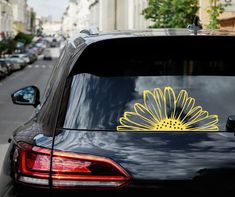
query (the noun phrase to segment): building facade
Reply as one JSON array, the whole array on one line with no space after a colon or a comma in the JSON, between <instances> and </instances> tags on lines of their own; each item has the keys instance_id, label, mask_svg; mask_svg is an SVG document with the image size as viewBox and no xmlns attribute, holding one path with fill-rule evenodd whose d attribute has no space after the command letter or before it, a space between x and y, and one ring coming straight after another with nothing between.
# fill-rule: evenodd
<instances>
[{"instance_id":1,"label":"building facade","mask_svg":"<svg viewBox=\"0 0 235 197\"><path fill-rule=\"evenodd\" d=\"M69 4L62 18L62 32L66 35L71 35L73 32L80 31L85 28L88 28L90 24L89 23L89 19L90 13L88 7L88 0L70 0L69 3Z\"/></svg>"},{"instance_id":2,"label":"building facade","mask_svg":"<svg viewBox=\"0 0 235 197\"><path fill-rule=\"evenodd\" d=\"M69 5L66 10L63 17L62 24L62 29L65 34L70 34L71 32L78 31L87 27L97 27L100 31L107 32L105 31L124 30L135 30L146 29L152 24L151 21L145 19L142 13L144 9L148 6L148 0L70 0ZM232 5L227 7L225 11L220 17L220 23L222 28L226 26L233 27L234 29L235 23L235 0L218 0L218 2L225 3L229 3ZM199 6L200 8L198 13L202 24L206 29L210 21L208 10L210 9L212 0L198 0Z\"/></svg>"},{"instance_id":3,"label":"building facade","mask_svg":"<svg viewBox=\"0 0 235 197\"><path fill-rule=\"evenodd\" d=\"M222 0L225 2L230 2L231 5L227 7L226 8L224 13L220 16L219 21L220 19L220 24L221 28L226 29L235 30L235 0Z\"/></svg>"},{"instance_id":4,"label":"building facade","mask_svg":"<svg viewBox=\"0 0 235 197\"><path fill-rule=\"evenodd\" d=\"M124 30L139 29L145 29L149 27L150 26L150 22L146 20L142 14L142 11L146 8L148 4L148 0L89 0L90 20L90 22L91 26L95 26L97 27L102 31Z\"/></svg>"},{"instance_id":5,"label":"building facade","mask_svg":"<svg viewBox=\"0 0 235 197\"><path fill-rule=\"evenodd\" d=\"M36 13L33 8L32 8L28 6L27 5L26 16L26 32L33 34L37 33L36 32Z\"/></svg>"},{"instance_id":6,"label":"building facade","mask_svg":"<svg viewBox=\"0 0 235 197\"><path fill-rule=\"evenodd\" d=\"M229 3L230 5L225 8L225 12L222 14L221 14L219 18L220 22L220 27L222 28L235 29L235 0L220 0L219 2L224 4ZM210 0L199 0L199 4L200 8L199 11L199 16L204 28L208 28L207 27L210 21L208 10L210 9L212 1Z\"/></svg>"},{"instance_id":7,"label":"building facade","mask_svg":"<svg viewBox=\"0 0 235 197\"><path fill-rule=\"evenodd\" d=\"M142 12L148 5L148 0L88 0L89 4L90 16L90 25L98 27L102 31L125 30L130 30L135 29L135 30L148 28L151 24L151 22L146 20L142 14ZM220 26L223 28L235 28L235 0L218 0L217 4L218 3L224 3L222 4L230 3L231 5L225 8L225 12L219 17L220 21ZM208 11L211 7L211 3L217 0L198 0L200 9L198 13L202 24L205 29L209 25L210 19Z\"/></svg>"},{"instance_id":8,"label":"building facade","mask_svg":"<svg viewBox=\"0 0 235 197\"><path fill-rule=\"evenodd\" d=\"M26 32L27 24L27 0L10 0L12 1L13 13L13 22L14 20L13 27L13 31L15 35L19 32Z\"/></svg>"},{"instance_id":9,"label":"building facade","mask_svg":"<svg viewBox=\"0 0 235 197\"><path fill-rule=\"evenodd\" d=\"M2 39L6 37L11 37L15 36L18 32L30 33L34 33L35 31L35 26L36 28L35 22L36 14L32 8L28 7L27 2L27 0L0 0L0 39Z\"/></svg>"},{"instance_id":10,"label":"building facade","mask_svg":"<svg viewBox=\"0 0 235 197\"><path fill-rule=\"evenodd\" d=\"M5 38L8 37L12 36L13 32L12 33L13 19L13 10L12 5L10 0L0 0L0 40Z\"/></svg>"},{"instance_id":11,"label":"building facade","mask_svg":"<svg viewBox=\"0 0 235 197\"><path fill-rule=\"evenodd\" d=\"M42 26L43 34L50 35L60 35L61 33L61 21L50 21L46 22L43 22Z\"/></svg>"},{"instance_id":12,"label":"building facade","mask_svg":"<svg viewBox=\"0 0 235 197\"><path fill-rule=\"evenodd\" d=\"M199 8L200 6L199 12L199 16L201 23L205 29L209 24L209 15L208 10L210 7L210 1L212 0L199 0Z\"/></svg>"}]
</instances>

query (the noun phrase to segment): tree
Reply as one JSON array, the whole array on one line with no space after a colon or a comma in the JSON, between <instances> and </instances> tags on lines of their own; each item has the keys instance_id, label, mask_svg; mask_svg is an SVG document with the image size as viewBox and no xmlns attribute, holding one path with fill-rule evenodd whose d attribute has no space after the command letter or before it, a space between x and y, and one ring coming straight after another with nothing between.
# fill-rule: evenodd
<instances>
[{"instance_id":1,"label":"tree","mask_svg":"<svg viewBox=\"0 0 235 197\"><path fill-rule=\"evenodd\" d=\"M8 53L12 54L14 51L16 47L16 41L14 39L10 38L7 40L7 45Z\"/></svg>"},{"instance_id":2,"label":"tree","mask_svg":"<svg viewBox=\"0 0 235 197\"><path fill-rule=\"evenodd\" d=\"M7 45L5 41L0 41L0 58L4 52L5 51L7 50Z\"/></svg>"},{"instance_id":3,"label":"tree","mask_svg":"<svg viewBox=\"0 0 235 197\"><path fill-rule=\"evenodd\" d=\"M146 19L150 19L153 23L153 25L149 27L154 28L184 28L188 26L190 24L192 24L194 18L199 8L198 5L199 5L198 0L148 0L148 6L147 8L143 10L143 15L144 15Z\"/></svg>"},{"instance_id":4,"label":"tree","mask_svg":"<svg viewBox=\"0 0 235 197\"><path fill-rule=\"evenodd\" d=\"M219 22L218 18L220 14L221 14L225 11L225 7L229 6L231 4L229 3L225 3L225 4L220 2L220 0L210 0L210 8L208 10L210 21L208 27L210 29L215 29L219 28Z\"/></svg>"},{"instance_id":5,"label":"tree","mask_svg":"<svg viewBox=\"0 0 235 197\"><path fill-rule=\"evenodd\" d=\"M24 43L26 45L31 43L33 39L33 35L30 34L26 34L22 32L20 32L16 35L15 40L15 41Z\"/></svg>"},{"instance_id":6,"label":"tree","mask_svg":"<svg viewBox=\"0 0 235 197\"><path fill-rule=\"evenodd\" d=\"M11 55L12 51L13 53L16 47L16 41L11 38L9 38L2 40L0 43L0 56L3 55L1 54L10 53Z\"/></svg>"}]
</instances>

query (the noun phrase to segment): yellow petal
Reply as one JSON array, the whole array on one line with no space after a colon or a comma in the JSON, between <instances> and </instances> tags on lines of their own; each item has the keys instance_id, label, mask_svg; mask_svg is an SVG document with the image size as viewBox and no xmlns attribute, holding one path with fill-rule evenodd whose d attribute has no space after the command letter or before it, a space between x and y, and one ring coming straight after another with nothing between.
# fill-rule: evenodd
<instances>
[{"instance_id":1,"label":"yellow petal","mask_svg":"<svg viewBox=\"0 0 235 197\"><path fill-rule=\"evenodd\" d=\"M189 97L186 102L183 109L182 109L183 111L181 115L181 116L178 117L178 119L180 118L183 123L185 120L191 112L191 111L193 108L195 104L195 99L190 97Z\"/></svg>"},{"instance_id":2,"label":"yellow petal","mask_svg":"<svg viewBox=\"0 0 235 197\"><path fill-rule=\"evenodd\" d=\"M188 94L187 91L183 90L181 90L177 98L176 105L176 109L174 118L176 119L180 119L181 116L183 112L186 102L188 98Z\"/></svg>"},{"instance_id":3,"label":"yellow petal","mask_svg":"<svg viewBox=\"0 0 235 197\"><path fill-rule=\"evenodd\" d=\"M174 91L171 87L166 87L164 90L165 105L164 109L165 107L165 114L167 114L167 117L170 118L174 118L176 107L176 97Z\"/></svg>"},{"instance_id":4,"label":"yellow petal","mask_svg":"<svg viewBox=\"0 0 235 197\"><path fill-rule=\"evenodd\" d=\"M188 125L191 127L195 129L196 130L207 130L209 128L216 126L216 125L218 122L218 116L216 115L212 115L208 116L202 119L196 121L192 124Z\"/></svg>"},{"instance_id":5,"label":"yellow petal","mask_svg":"<svg viewBox=\"0 0 235 197\"><path fill-rule=\"evenodd\" d=\"M202 112L202 107L200 106L196 106L198 107L194 107L186 116L185 114L185 122L188 122L185 124L188 124L196 120L201 117L203 110Z\"/></svg>"},{"instance_id":6,"label":"yellow petal","mask_svg":"<svg viewBox=\"0 0 235 197\"><path fill-rule=\"evenodd\" d=\"M120 123L124 126L126 125L127 126L136 126L142 128L152 128L155 124L155 123L151 121L144 118L143 118L137 114L133 112L125 112L124 115L124 117L120 119Z\"/></svg>"},{"instance_id":7,"label":"yellow petal","mask_svg":"<svg viewBox=\"0 0 235 197\"><path fill-rule=\"evenodd\" d=\"M137 114L144 119L149 120L153 123L155 123L159 121L158 117L156 117L153 113L148 110L150 109L147 109L141 104L138 103L134 105L134 109L136 113Z\"/></svg>"},{"instance_id":8,"label":"yellow petal","mask_svg":"<svg viewBox=\"0 0 235 197\"><path fill-rule=\"evenodd\" d=\"M145 107L142 108L145 108L152 116L152 117L155 121L159 121L161 120L161 116L159 111L159 107L157 102L155 98L153 93L149 91L144 91L144 96L143 94L144 102Z\"/></svg>"},{"instance_id":9,"label":"yellow petal","mask_svg":"<svg viewBox=\"0 0 235 197\"><path fill-rule=\"evenodd\" d=\"M165 102L164 95L160 88L156 88L155 90L154 88L154 97L156 101L157 107L159 109L157 109L159 113L160 119L161 120L165 119L167 116L165 112Z\"/></svg>"}]
</instances>

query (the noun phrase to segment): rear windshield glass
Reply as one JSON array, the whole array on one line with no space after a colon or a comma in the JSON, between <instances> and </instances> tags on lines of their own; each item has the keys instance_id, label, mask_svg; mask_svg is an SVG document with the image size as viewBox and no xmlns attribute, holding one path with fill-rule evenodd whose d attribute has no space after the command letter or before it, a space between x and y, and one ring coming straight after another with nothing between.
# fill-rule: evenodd
<instances>
[{"instance_id":1,"label":"rear windshield glass","mask_svg":"<svg viewBox=\"0 0 235 197\"><path fill-rule=\"evenodd\" d=\"M175 52L173 58L165 57L161 58L157 54L153 56L139 56L132 52L130 56L124 55L114 62L107 58L107 61L97 61L97 65L88 65L80 72L76 72L71 78L70 88L65 118L63 127L72 129L91 130L134 131L225 131L228 117L235 114L235 72L233 68L235 66L232 60L223 57L213 56L206 58L205 53L203 56L198 55L190 57L185 55L175 56L180 52ZM93 73L89 71L89 67L97 66Z\"/></svg>"},{"instance_id":2,"label":"rear windshield glass","mask_svg":"<svg viewBox=\"0 0 235 197\"><path fill-rule=\"evenodd\" d=\"M154 130L155 126L163 129L165 127L164 118L167 123L177 118L178 129L213 129L216 124L221 131L225 129L226 122L229 116L235 114L235 85L235 76L146 76L102 77L89 74L79 74L74 76L71 88L71 92L68 104L68 109L64 126L65 128L88 129L107 129L116 130L120 125L133 126L133 129L147 129ZM190 121L190 117L195 123L184 128L179 122L185 119L185 123ZM212 125L216 120L215 116L218 116L218 123ZM119 119L126 116L121 123ZM172 130L175 126L175 122L172 126ZM201 121L195 122L198 118ZM168 122L166 119L167 114ZM207 116L208 120L205 119ZM203 127L201 128L203 122Z\"/></svg>"}]
</instances>

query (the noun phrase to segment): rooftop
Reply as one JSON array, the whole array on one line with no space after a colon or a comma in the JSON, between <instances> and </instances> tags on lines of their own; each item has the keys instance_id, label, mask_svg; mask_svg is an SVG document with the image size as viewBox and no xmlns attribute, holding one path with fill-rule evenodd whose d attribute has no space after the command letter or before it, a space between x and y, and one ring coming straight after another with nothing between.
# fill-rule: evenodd
<instances>
[{"instance_id":1,"label":"rooftop","mask_svg":"<svg viewBox=\"0 0 235 197\"><path fill-rule=\"evenodd\" d=\"M194 32L187 29L149 29L147 30L137 31L133 30L125 31L105 32L100 32L93 30L84 30L80 32L75 33L73 37L70 38L69 42L73 44L75 46L82 41L88 44L99 41L104 40L121 38L136 37L144 37L165 36L195 36ZM199 30L197 33L198 36L235 36L235 31L225 30Z\"/></svg>"}]
</instances>

